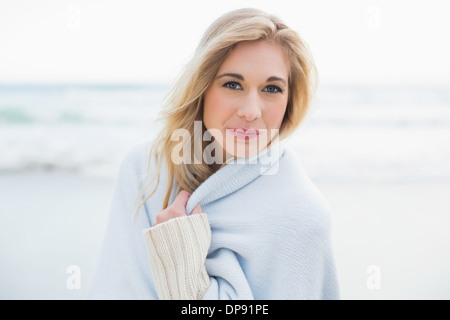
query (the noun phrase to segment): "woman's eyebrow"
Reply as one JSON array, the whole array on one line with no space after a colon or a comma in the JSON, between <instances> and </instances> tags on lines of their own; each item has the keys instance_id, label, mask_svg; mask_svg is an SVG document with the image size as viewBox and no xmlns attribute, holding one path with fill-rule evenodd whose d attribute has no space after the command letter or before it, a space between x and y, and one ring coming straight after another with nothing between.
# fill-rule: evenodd
<instances>
[{"instance_id":1,"label":"woman's eyebrow","mask_svg":"<svg viewBox=\"0 0 450 320\"><path fill-rule=\"evenodd\" d=\"M216 79L217 79L227 76L236 78L240 80L244 81L244 77L240 74L234 73L226 73L222 74L216 77Z\"/></svg>"},{"instance_id":2,"label":"woman's eyebrow","mask_svg":"<svg viewBox=\"0 0 450 320\"><path fill-rule=\"evenodd\" d=\"M216 77L216 79L217 79L228 76L229 77L237 78L238 79L244 81L244 79L243 75L235 73L225 73ZM276 76L271 76L265 81L268 82L278 81L282 82L285 86L287 83L288 82L284 79Z\"/></svg>"},{"instance_id":3,"label":"woman's eyebrow","mask_svg":"<svg viewBox=\"0 0 450 320\"><path fill-rule=\"evenodd\" d=\"M273 76L269 77L266 81L267 82L279 81L283 83L285 85L287 85L287 81L284 79L279 77Z\"/></svg>"}]
</instances>

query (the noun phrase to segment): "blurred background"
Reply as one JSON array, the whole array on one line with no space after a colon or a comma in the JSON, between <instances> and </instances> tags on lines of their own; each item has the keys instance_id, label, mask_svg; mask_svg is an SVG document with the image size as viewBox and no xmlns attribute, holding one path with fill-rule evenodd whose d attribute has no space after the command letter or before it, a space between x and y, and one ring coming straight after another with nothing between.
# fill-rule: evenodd
<instances>
[{"instance_id":1,"label":"blurred background","mask_svg":"<svg viewBox=\"0 0 450 320\"><path fill-rule=\"evenodd\" d=\"M450 25L447 15L450 4L445 0L413 1L363 1L359 0L327 1L184 1L92 0L88 1L42 0L0 1L0 299L84 299L100 250L117 169L124 152L134 143L151 139L158 128L154 122L162 100L181 69L191 56L205 29L224 12L243 7L255 7L279 16L309 44L318 67L320 80L316 98L304 123L288 142L298 154L305 169L329 202L333 215L333 239L343 299L450 299L450 73L448 32Z\"/></svg>"}]
</instances>

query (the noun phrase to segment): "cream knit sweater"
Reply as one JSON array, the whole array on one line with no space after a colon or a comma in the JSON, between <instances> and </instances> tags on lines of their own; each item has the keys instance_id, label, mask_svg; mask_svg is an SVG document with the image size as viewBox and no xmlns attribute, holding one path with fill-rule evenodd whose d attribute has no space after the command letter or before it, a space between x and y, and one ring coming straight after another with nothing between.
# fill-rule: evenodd
<instances>
[{"instance_id":1,"label":"cream knit sweater","mask_svg":"<svg viewBox=\"0 0 450 320\"><path fill-rule=\"evenodd\" d=\"M211 238L211 233L206 213L202 213L183 217L175 218L148 229L144 230L144 235L149 254L151 268L157 292L160 299L169 300L184 300L201 299L209 286L209 278L205 268L205 261L210 244Z\"/></svg>"}]
</instances>

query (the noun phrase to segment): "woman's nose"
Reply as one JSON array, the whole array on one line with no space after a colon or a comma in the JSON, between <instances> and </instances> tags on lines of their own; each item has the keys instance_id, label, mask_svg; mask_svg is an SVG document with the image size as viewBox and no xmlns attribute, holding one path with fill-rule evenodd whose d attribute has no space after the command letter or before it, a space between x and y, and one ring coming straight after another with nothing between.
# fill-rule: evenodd
<instances>
[{"instance_id":1,"label":"woman's nose","mask_svg":"<svg viewBox=\"0 0 450 320\"><path fill-rule=\"evenodd\" d=\"M242 102L242 105L239 107L238 112L238 116L245 119L247 121L252 121L261 117L261 102L258 96L257 92L250 92Z\"/></svg>"}]
</instances>

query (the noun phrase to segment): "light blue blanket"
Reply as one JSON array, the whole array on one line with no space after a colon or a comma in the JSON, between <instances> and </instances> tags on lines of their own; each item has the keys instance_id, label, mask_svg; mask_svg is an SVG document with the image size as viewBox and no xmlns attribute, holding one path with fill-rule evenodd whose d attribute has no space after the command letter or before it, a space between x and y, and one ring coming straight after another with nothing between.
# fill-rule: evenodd
<instances>
[{"instance_id":1,"label":"light blue blanket","mask_svg":"<svg viewBox=\"0 0 450 320\"><path fill-rule=\"evenodd\" d=\"M327 203L305 173L296 154L285 144L274 144L270 150L249 159L244 163L231 163L218 170L193 192L186 206L188 214L198 202L207 215L211 228L211 244L205 264L211 283L203 299L338 299L340 295L331 240L331 216ZM130 149L124 158L117 177L105 239L100 260L88 293L89 299L158 299L154 285L142 231L150 227L161 207L166 185L164 171L158 191L146 203L135 222L136 197L145 182L149 143L140 143ZM173 191L171 201L176 195Z\"/></svg>"}]
</instances>

